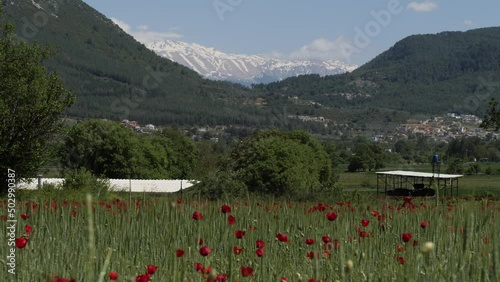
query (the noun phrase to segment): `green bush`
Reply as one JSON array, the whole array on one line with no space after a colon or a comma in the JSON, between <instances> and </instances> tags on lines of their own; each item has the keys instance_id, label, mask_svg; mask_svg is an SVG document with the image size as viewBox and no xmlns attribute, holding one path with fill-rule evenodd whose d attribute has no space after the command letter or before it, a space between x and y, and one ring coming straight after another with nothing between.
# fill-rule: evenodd
<instances>
[{"instance_id":1,"label":"green bush","mask_svg":"<svg viewBox=\"0 0 500 282\"><path fill-rule=\"evenodd\" d=\"M62 189L64 190L73 191L77 191L83 193L83 194L90 193L96 197L100 197L105 196L110 189L110 184L108 179L102 178L98 178L85 168L79 168L65 173L64 182L63 180Z\"/></svg>"}]
</instances>

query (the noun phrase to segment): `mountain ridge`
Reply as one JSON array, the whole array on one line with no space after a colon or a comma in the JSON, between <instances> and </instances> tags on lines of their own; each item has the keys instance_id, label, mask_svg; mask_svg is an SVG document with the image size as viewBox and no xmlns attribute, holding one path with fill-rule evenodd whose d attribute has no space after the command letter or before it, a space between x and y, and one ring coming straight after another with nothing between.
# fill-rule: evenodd
<instances>
[{"instance_id":1,"label":"mountain ridge","mask_svg":"<svg viewBox=\"0 0 500 282\"><path fill-rule=\"evenodd\" d=\"M215 48L205 46L195 43L189 43L180 41L164 40L149 43L145 46L154 51L159 55L190 68L206 78L216 80L226 80L247 85L277 81L290 77L307 74L318 74L322 76L339 74L352 71L359 66L342 63L337 60L330 60L326 61L316 60L285 60L267 57L260 55L231 54L225 53Z\"/></svg>"}]
</instances>

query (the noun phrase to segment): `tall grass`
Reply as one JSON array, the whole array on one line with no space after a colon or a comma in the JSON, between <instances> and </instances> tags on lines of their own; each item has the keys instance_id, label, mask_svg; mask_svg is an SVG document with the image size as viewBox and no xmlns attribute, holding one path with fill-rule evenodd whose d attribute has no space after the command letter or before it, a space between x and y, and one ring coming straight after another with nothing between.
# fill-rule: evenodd
<instances>
[{"instance_id":1,"label":"tall grass","mask_svg":"<svg viewBox=\"0 0 500 282\"><path fill-rule=\"evenodd\" d=\"M25 224L31 225L33 230L26 248L17 250L17 281L45 281L55 275L83 281L107 281L108 271L117 271L120 276L119 281L133 281L137 275L145 273L147 264L158 265L159 269L152 277L152 281L206 281L203 275L195 271L193 265L198 262L213 268L215 272L229 274L229 281L280 281L281 276L293 281L313 279L330 281L500 281L498 240L500 231L498 220L500 203L483 201L441 200L437 206L435 200L413 199L413 205L402 207L403 200L375 199L349 203L306 203L259 201L251 199L238 202L177 201L159 198L144 198L143 200L102 202L87 200L80 202L21 202L17 214L25 212L31 216L28 220L18 219L18 235L23 233ZM325 249L331 253L330 257L324 254L325 247L321 240L324 235L340 241L340 248ZM222 204L230 205L237 224L229 225L227 221L228 214L222 214L220 208ZM265 254L262 258L255 255L257 239L265 241ZM254 270L254 277L241 277L240 266L251 266ZM425 242L434 242L435 250L424 254L421 249ZM198 252L201 246L209 246L213 252L204 258ZM276 233L287 233L290 243L277 242ZM0 251L0 258L5 258L8 251L7 241L3 241ZM413 233L412 240L405 244L400 236L404 232ZM327 221L326 212L335 212L339 217L334 221ZM247 231L243 239L236 239L234 232L238 229ZM204 214L203 220L192 220L194 210ZM233 254L233 246L243 247L241 255ZM317 242L312 245L305 245L305 238L313 238ZM176 257L177 248L186 251L183 257ZM345 269L348 259L354 264L352 270ZM371 220L367 227L361 226L361 219ZM314 260L307 258L306 253L315 252ZM6 214L5 204L1 205L0 215ZM6 231L6 222L0 220L0 227ZM385 216L380 218L373 215L374 210ZM430 224L425 228L420 227L422 220ZM358 230L367 232L363 239ZM199 245L199 238L203 238L203 245ZM414 240L419 242L413 247ZM403 266L400 257L404 258Z\"/></svg>"}]
</instances>

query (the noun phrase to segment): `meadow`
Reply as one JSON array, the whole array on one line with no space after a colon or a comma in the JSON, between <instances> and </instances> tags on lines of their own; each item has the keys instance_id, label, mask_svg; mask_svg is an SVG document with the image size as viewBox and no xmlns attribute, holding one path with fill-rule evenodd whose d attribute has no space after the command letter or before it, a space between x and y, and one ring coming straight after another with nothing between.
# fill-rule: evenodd
<instances>
[{"instance_id":1,"label":"meadow","mask_svg":"<svg viewBox=\"0 0 500 282\"><path fill-rule=\"evenodd\" d=\"M81 201L45 200L17 202L16 218L18 239L22 237L16 250L16 277L8 274L5 259L9 250L6 240L2 241L0 256L6 281L116 281L176 281L500 281L500 257L498 244L500 227L497 223L500 212L500 203L486 199L480 200L421 198L364 198L359 200L303 203L269 199L262 201L252 197L245 200L211 202L168 197L145 197L141 199L124 197L106 201L88 199ZM0 228L7 230L7 202L0 203Z\"/></svg>"}]
</instances>

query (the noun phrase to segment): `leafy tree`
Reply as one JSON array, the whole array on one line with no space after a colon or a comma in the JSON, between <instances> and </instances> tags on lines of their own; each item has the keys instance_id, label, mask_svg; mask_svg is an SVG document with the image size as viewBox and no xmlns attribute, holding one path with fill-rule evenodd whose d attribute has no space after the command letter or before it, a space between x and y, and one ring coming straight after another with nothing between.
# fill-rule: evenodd
<instances>
[{"instance_id":1,"label":"leafy tree","mask_svg":"<svg viewBox=\"0 0 500 282\"><path fill-rule=\"evenodd\" d=\"M489 108L488 113L486 117L481 124L480 127L486 129L491 129L495 131L499 131L500 129L500 110L498 107L498 102L494 99L492 99L489 104Z\"/></svg>"},{"instance_id":2,"label":"leafy tree","mask_svg":"<svg viewBox=\"0 0 500 282\"><path fill-rule=\"evenodd\" d=\"M0 194L6 191L6 185L7 169L13 169L16 173L16 179L20 179L35 176L39 167L43 164L47 145L53 137L58 128L62 113L74 103L75 99L69 90L65 89L58 75L48 72L42 62L55 54L47 47L43 47L36 44L31 45L18 40L13 33L13 26L8 23L0 27L0 161Z\"/></svg>"},{"instance_id":3,"label":"leafy tree","mask_svg":"<svg viewBox=\"0 0 500 282\"><path fill-rule=\"evenodd\" d=\"M164 139L164 149L168 152L169 160L168 170L171 178L180 179L191 179L194 175L196 167L196 163L198 154L198 149L192 140L183 134L179 130L172 128L164 129L158 133L158 138Z\"/></svg>"},{"instance_id":4,"label":"leafy tree","mask_svg":"<svg viewBox=\"0 0 500 282\"><path fill-rule=\"evenodd\" d=\"M463 162L461 159L457 158L452 158L448 160L448 166L446 170L446 173L451 174L460 174L464 173Z\"/></svg>"},{"instance_id":5,"label":"leafy tree","mask_svg":"<svg viewBox=\"0 0 500 282\"><path fill-rule=\"evenodd\" d=\"M306 194L324 190L328 188L332 189L336 179L332 166L332 161L321 144L307 133L300 131L292 131L287 133L276 130L269 130L259 132L246 139L233 149L231 156L232 162L232 168L236 173L237 177L247 185L249 192L256 192L279 195Z\"/></svg>"},{"instance_id":6,"label":"leafy tree","mask_svg":"<svg viewBox=\"0 0 500 282\"><path fill-rule=\"evenodd\" d=\"M116 122L101 120L89 120L77 124L71 127L68 132L61 150L62 163L64 169L71 169L84 168L96 175L103 176L110 178L144 178L152 175L144 175L144 169L153 167L158 170L158 164L165 165L165 157L163 161L158 156L166 153L160 146L157 146L156 140L150 140L151 142L140 143L137 136L129 129ZM159 171L166 173L166 168L163 167L164 171Z\"/></svg>"}]
</instances>

